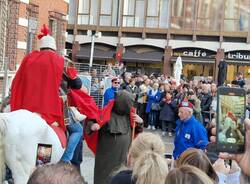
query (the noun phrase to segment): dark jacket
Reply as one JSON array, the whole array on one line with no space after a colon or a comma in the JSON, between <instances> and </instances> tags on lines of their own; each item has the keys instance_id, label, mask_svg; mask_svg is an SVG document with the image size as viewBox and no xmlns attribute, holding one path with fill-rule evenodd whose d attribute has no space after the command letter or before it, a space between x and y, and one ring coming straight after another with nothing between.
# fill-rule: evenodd
<instances>
[{"instance_id":1,"label":"dark jacket","mask_svg":"<svg viewBox=\"0 0 250 184\"><path fill-rule=\"evenodd\" d=\"M132 170L125 170L123 171L122 171L115 175L112 179L110 184L135 184L136 182L132 180Z\"/></svg>"},{"instance_id":2,"label":"dark jacket","mask_svg":"<svg viewBox=\"0 0 250 184\"><path fill-rule=\"evenodd\" d=\"M218 75L218 86L222 86L223 85L225 80L226 80L227 70L227 63L223 60L222 62L221 60L218 66L219 70Z\"/></svg>"},{"instance_id":3,"label":"dark jacket","mask_svg":"<svg viewBox=\"0 0 250 184\"><path fill-rule=\"evenodd\" d=\"M140 90L139 89L136 85L133 87L130 85L129 84L126 88L127 91L134 95L135 95L136 99L137 100Z\"/></svg>"},{"instance_id":4,"label":"dark jacket","mask_svg":"<svg viewBox=\"0 0 250 184\"><path fill-rule=\"evenodd\" d=\"M210 111L210 107L212 102L212 97L210 93L205 94L204 92L201 96L201 100L200 98L201 102L201 109L202 113L204 111Z\"/></svg>"},{"instance_id":5,"label":"dark jacket","mask_svg":"<svg viewBox=\"0 0 250 184\"><path fill-rule=\"evenodd\" d=\"M159 119L165 121L175 121L176 115L175 110L173 109L177 108L177 103L176 105L175 101L171 101L171 103L169 104L165 102L162 100L160 103L160 105L162 108L160 112L160 114Z\"/></svg>"}]
</instances>

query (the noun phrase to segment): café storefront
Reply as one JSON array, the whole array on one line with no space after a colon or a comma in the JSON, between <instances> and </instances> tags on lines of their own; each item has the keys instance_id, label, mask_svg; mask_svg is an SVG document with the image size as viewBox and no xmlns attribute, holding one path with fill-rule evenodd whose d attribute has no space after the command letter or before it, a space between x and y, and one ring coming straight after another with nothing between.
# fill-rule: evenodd
<instances>
[{"instance_id":1,"label":"caf\u00e9 storefront","mask_svg":"<svg viewBox=\"0 0 250 184\"><path fill-rule=\"evenodd\" d=\"M226 80L229 82L235 79L236 74L242 71L244 78L250 78L250 51L238 50L236 51L225 52L225 58L228 65L227 70L227 76Z\"/></svg>"},{"instance_id":2,"label":"caf\u00e9 storefront","mask_svg":"<svg viewBox=\"0 0 250 184\"><path fill-rule=\"evenodd\" d=\"M178 56L181 56L183 65L183 74L186 78L190 80L197 76L201 76L208 77L210 76L213 77L215 71L214 69L216 52L214 51L209 50L200 48L191 48L185 47L187 48L183 48L173 49L173 53L171 61L172 63L172 68L174 68L174 63L175 63Z\"/></svg>"}]
</instances>

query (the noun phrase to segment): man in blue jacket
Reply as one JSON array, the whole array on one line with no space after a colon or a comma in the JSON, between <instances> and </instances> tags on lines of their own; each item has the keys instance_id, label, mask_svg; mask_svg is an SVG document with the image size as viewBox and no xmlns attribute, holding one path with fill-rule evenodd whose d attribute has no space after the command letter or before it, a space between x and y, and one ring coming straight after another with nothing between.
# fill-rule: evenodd
<instances>
[{"instance_id":1,"label":"man in blue jacket","mask_svg":"<svg viewBox=\"0 0 250 184\"><path fill-rule=\"evenodd\" d=\"M118 93L118 91L120 87L120 82L119 78L115 77L110 81L112 82L112 86L105 91L104 96L104 106L106 106L110 100L114 99L114 96L117 91Z\"/></svg>"},{"instance_id":2,"label":"man in blue jacket","mask_svg":"<svg viewBox=\"0 0 250 184\"><path fill-rule=\"evenodd\" d=\"M174 142L175 147L173 153L174 159L176 160L186 149L191 148L195 148L204 150L208 142L207 132L203 125L197 120L195 118L193 115L193 106L190 102L186 101L184 101L180 103L179 107L179 111L178 115L180 119L176 122L177 125L176 130L176 134Z\"/></svg>"}]
</instances>

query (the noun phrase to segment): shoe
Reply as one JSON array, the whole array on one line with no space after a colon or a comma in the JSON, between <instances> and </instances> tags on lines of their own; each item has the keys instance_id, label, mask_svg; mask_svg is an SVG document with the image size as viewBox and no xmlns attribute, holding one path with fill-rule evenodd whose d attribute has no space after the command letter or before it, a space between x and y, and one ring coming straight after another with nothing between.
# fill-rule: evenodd
<instances>
[{"instance_id":1,"label":"shoe","mask_svg":"<svg viewBox=\"0 0 250 184\"><path fill-rule=\"evenodd\" d=\"M172 137L172 133L170 132L168 132L168 136L171 137Z\"/></svg>"},{"instance_id":2,"label":"shoe","mask_svg":"<svg viewBox=\"0 0 250 184\"><path fill-rule=\"evenodd\" d=\"M156 130L155 126L152 126L152 130Z\"/></svg>"},{"instance_id":3,"label":"shoe","mask_svg":"<svg viewBox=\"0 0 250 184\"><path fill-rule=\"evenodd\" d=\"M162 133L163 138L164 137L166 136L166 132L164 130Z\"/></svg>"},{"instance_id":4,"label":"shoe","mask_svg":"<svg viewBox=\"0 0 250 184\"><path fill-rule=\"evenodd\" d=\"M151 128L151 126L149 124L147 128L149 131Z\"/></svg>"}]
</instances>

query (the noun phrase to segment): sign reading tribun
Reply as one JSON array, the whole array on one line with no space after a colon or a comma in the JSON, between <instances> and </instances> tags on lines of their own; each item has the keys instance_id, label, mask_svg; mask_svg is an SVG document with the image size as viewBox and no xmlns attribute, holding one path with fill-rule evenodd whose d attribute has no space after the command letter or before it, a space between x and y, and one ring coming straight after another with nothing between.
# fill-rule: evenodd
<instances>
[{"instance_id":1,"label":"sign reading tribun","mask_svg":"<svg viewBox=\"0 0 250 184\"><path fill-rule=\"evenodd\" d=\"M227 59L231 59L233 60L237 59L238 60L250 60L250 52L248 51L231 51L233 52L229 52L225 54Z\"/></svg>"}]
</instances>

